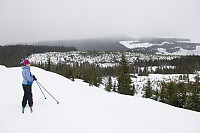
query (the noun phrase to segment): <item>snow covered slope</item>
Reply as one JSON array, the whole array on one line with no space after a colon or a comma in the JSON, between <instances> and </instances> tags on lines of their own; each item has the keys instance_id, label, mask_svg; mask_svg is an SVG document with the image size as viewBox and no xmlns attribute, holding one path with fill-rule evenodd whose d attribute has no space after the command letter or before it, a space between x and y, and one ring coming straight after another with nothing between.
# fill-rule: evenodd
<instances>
[{"instance_id":1,"label":"snow covered slope","mask_svg":"<svg viewBox=\"0 0 200 133\"><path fill-rule=\"evenodd\" d=\"M0 133L60 133L60 132L77 133L150 133L199 133L200 129L199 125L200 121L200 113L174 107L148 99L121 95L114 93L106 93L103 89L89 86L88 84L78 80L74 82L59 75L34 67L31 68L32 73L36 75L40 83L53 95L59 100L60 104L57 105L53 99L46 94L47 98L45 101L36 83L33 84L33 97L34 101L33 112L32 114L28 108L25 109L25 114L21 114L21 103L23 92L21 84L22 80L21 73L21 68L7 68L3 66L0 66L0 103L1 107L0 112Z\"/></svg>"},{"instance_id":2,"label":"snow covered slope","mask_svg":"<svg viewBox=\"0 0 200 133\"><path fill-rule=\"evenodd\" d=\"M185 40L183 39L182 41L178 39L165 39L153 38L149 40L148 39L146 40L138 41L140 40L130 41L119 41L119 43L130 49L131 49L134 51L141 51L145 53L150 53L166 55L181 55L185 56L190 55L200 55L200 50L199 52L200 47L200 43L189 42L191 41L189 40Z\"/></svg>"},{"instance_id":3,"label":"snow covered slope","mask_svg":"<svg viewBox=\"0 0 200 133\"><path fill-rule=\"evenodd\" d=\"M200 55L200 46L196 46L196 49L194 50L190 50L184 49L180 47L178 47L179 49L180 50L173 53L166 52L166 49L162 48L158 48L158 52L155 54L169 55Z\"/></svg>"},{"instance_id":4,"label":"snow covered slope","mask_svg":"<svg viewBox=\"0 0 200 133\"><path fill-rule=\"evenodd\" d=\"M163 45L164 44L169 42L164 42L160 44L153 44L148 42L140 43L136 41L137 42L133 41L119 41L119 43L130 49L139 48L147 48L153 46L159 45Z\"/></svg>"},{"instance_id":5,"label":"snow covered slope","mask_svg":"<svg viewBox=\"0 0 200 133\"><path fill-rule=\"evenodd\" d=\"M87 62L91 64L97 64L102 67L110 67L119 65L119 63L118 63L121 59L121 52L107 52L103 51L99 52L87 52L77 51L74 51L70 52L50 52L34 54L30 55L28 58L31 63L39 64L44 63L48 63L48 60L50 57L51 63L56 64L60 63L72 65L75 63L85 63ZM161 55L149 54L133 52L125 52L125 55L127 60L130 64L134 64L136 60L137 61L149 61L150 59L155 60L172 60L176 58L180 58L180 56L170 55Z\"/></svg>"}]
</instances>

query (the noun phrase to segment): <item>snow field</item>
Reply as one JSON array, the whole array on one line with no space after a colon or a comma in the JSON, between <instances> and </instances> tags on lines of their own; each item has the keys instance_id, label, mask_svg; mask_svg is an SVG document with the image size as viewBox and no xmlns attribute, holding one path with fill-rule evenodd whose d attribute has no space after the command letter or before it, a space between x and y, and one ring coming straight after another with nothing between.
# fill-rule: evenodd
<instances>
[{"instance_id":1,"label":"snow field","mask_svg":"<svg viewBox=\"0 0 200 133\"><path fill-rule=\"evenodd\" d=\"M187 55L200 55L200 46L196 46L196 49L194 50L187 50L179 47L177 47L181 49L180 50L176 52L172 53L167 52L166 49L162 48L158 48L158 50L157 54L168 55L184 55L182 56Z\"/></svg>"},{"instance_id":2,"label":"snow field","mask_svg":"<svg viewBox=\"0 0 200 133\"><path fill-rule=\"evenodd\" d=\"M121 60L121 52L99 52L93 53L77 51L74 51L70 52L51 52L35 54L30 55L28 58L31 63L37 63L35 64L43 63L47 63L49 56L52 63L57 64L61 62L66 64L73 65L73 63L82 63L87 62L91 64L95 63L102 67L108 67L117 66L119 61ZM175 58L179 58L179 56L175 56L169 55L171 56L164 55L160 55L148 54L129 52L125 52L126 57L128 62L132 64L133 63L137 60L145 60L149 61L150 59L155 60L163 60L163 59L167 60L171 60Z\"/></svg>"},{"instance_id":3,"label":"snow field","mask_svg":"<svg viewBox=\"0 0 200 133\"><path fill-rule=\"evenodd\" d=\"M176 52L171 53L167 52L165 48L157 48L158 52L156 52L156 54L161 55L179 55L183 56L190 55L200 55L200 46L196 46L196 49L194 50L190 50L184 49L180 47L176 47L176 48L180 48L180 50ZM147 48L152 46L161 45L161 46L165 44L174 44L172 43L167 42L163 42L160 44L144 43L143 43L132 41L120 41L119 43L130 49L139 48ZM177 42L184 43L190 43L190 41L179 41Z\"/></svg>"},{"instance_id":4,"label":"snow field","mask_svg":"<svg viewBox=\"0 0 200 133\"><path fill-rule=\"evenodd\" d=\"M79 132L96 133L109 133L113 132L118 133L145 133L149 132L160 133L175 133L179 132L184 133L199 133L200 129L199 125L200 121L200 113L174 107L148 99L132 96L121 95L114 93L108 93L103 90L104 89L91 86L81 80L75 80L75 83L64 77L54 73L45 71L41 69L34 67L31 68L32 73L37 76L38 81L61 103L57 105L55 101L47 94L45 93L47 99L45 100L36 83L34 83L32 89L34 102L33 109L34 113L30 113L29 107L25 109L25 114L21 114L21 101L23 96L23 92L21 84L22 82L22 78L21 73L22 69L18 67L14 68L6 68L0 65L0 103L1 107L0 112L0 132L3 133L42 133L46 132L51 133L60 132L81 133Z\"/></svg>"},{"instance_id":5,"label":"snow field","mask_svg":"<svg viewBox=\"0 0 200 133\"><path fill-rule=\"evenodd\" d=\"M136 78L131 77L132 82L132 86L134 83L136 91L136 92L135 96L138 97L142 97L142 96L144 93L143 89L146 85L148 80L150 80L152 89L155 90L160 90L161 88L161 82L163 81L167 83L171 81L173 81L177 83L178 82L186 82L187 84L188 80L179 80L180 75L181 76L183 77L184 74L150 74L147 76L138 76L138 74L134 75L134 76L138 77ZM189 74L189 81L195 82L195 78L196 74ZM102 88L105 88L105 86L108 81L108 77L104 77L102 82L103 82ZM117 79L116 77L112 77L112 80L113 86L115 82L116 84L117 85L118 81L117 83Z\"/></svg>"},{"instance_id":6,"label":"snow field","mask_svg":"<svg viewBox=\"0 0 200 133\"><path fill-rule=\"evenodd\" d=\"M119 41L119 43L130 49L139 48L145 48L158 45L163 45L167 43L167 44L171 44L168 42L164 42L160 44L153 44L148 42L144 43L143 43L136 41Z\"/></svg>"}]
</instances>

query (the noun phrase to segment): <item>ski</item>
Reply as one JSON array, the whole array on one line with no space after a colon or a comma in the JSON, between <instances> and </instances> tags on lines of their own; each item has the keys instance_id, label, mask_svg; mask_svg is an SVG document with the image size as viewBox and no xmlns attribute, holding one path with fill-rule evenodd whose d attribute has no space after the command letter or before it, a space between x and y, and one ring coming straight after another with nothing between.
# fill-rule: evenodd
<instances>
[{"instance_id":1,"label":"ski","mask_svg":"<svg viewBox=\"0 0 200 133\"><path fill-rule=\"evenodd\" d=\"M33 112L32 107L30 107L30 110L32 114Z\"/></svg>"},{"instance_id":2,"label":"ski","mask_svg":"<svg viewBox=\"0 0 200 133\"><path fill-rule=\"evenodd\" d=\"M22 112L24 115L24 109L26 108L22 107Z\"/></svg>"},{"instance_id":3,"label":"ski","mask_svg":"<svg viewBox=\"0 0 200 133\"><path fill-rule=\"evenodd\" d=\"M24 114L25 108L26 107L22 107L22 114ZM33 110L31 106L30 109L31 113L33 113Z\"/></svg>"}]
</instances>

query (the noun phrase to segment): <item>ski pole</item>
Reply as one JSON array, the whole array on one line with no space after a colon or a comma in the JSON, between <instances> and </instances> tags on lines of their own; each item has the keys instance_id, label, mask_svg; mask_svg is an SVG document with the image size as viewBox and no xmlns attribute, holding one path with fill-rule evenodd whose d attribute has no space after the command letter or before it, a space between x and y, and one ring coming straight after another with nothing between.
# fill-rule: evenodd
<instances>
[{"instance_id":1,"label":"ski pole","mask_svg":"<svg viewBox=\"0 0 200 133\"><path fill-rule=\"evenodd\" d=\"M47 91L38 81L37 83L50 95L57 103L58 104L60 103Z\"/></svg>"},{"instance_id":2,"label":"ski pole","mask_svg":"<svg viewBox=\"0 0 200 133\"><path fill-rule=\"evenodd\" d=\"M36 82L42 93L45 99L46 99L46 98L41 88L38 83L37 79Z\"/></svg>"}]
</instances>

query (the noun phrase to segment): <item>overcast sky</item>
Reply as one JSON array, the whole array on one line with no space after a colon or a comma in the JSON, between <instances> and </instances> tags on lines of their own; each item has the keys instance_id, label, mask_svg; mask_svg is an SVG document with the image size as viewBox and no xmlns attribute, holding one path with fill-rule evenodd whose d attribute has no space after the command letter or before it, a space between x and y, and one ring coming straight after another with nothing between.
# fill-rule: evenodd
<instances>
[{"instance_id":1,"label":"overcast sky","mask_svg":"<svg viewBox=\"0 0 200 133\"><path fill-rule=\"evenodd\" d=\"M46 40L58 40L100 37L104 37L114 35L127 35L133 37L141 37L145 36L158 37L179 37L193 39L191 40L200 42L200 0L0 0L0 44L15 42L26 42Z\"/></svg>"}]
</instances>

